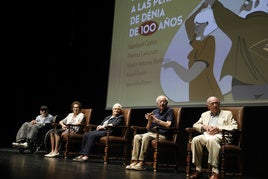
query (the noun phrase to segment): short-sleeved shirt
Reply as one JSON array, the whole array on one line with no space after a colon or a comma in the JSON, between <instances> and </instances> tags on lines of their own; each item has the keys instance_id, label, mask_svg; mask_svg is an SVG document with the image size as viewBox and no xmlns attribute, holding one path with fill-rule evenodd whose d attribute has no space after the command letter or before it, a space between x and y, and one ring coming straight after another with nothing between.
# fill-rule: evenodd
<instances>
[{"instance_id":1,"label":"short-sleeved shirt","mask_svg":"<svg viewBox=\"0 0 268 179\"><path fill-rule=\"evenodd\" d=\"M173 126L175 115L174 117L174 112L172 108L167 107L164 111L160 112L160 109L155 109L152 111L153 115L155 115L157 119L164 121L171 121ZM149 130L147 131L154 132L154 129L152 129L156 126L160 126L160 125L156 123L152 123ZM162 129L161 130L160 128L159 133L166 136L168 135L168 130Z\"/></svg>"},{"instance_id":2,"label":"short-sleeved shirt","mask_svg":"<svg viewBox=\"0 0 268 179\"><path fill-rule=\"evenodd\" d=\"M38 125L39 124L44 124L51 123L52 122L54 117L50 114L48 114L48 115L44 117L45 116L39 115L38 115L35 119Z\"/></svg>"},{"instance_id":3,"label":"short-sleeved shirt","mask_svg":"<svg viewBox=\"0 0 268 179\"><path fill-rule=\"evenodd\" d=\"M72 117L74 116L74 113L69 113L65 118L61 120L64 124L74 124L81 123L84 119L84 113L80 112L76 117ZM79 127L74 127L72 128L73 132L77 132L79 131Z\"/></svg>"}]
</instances>

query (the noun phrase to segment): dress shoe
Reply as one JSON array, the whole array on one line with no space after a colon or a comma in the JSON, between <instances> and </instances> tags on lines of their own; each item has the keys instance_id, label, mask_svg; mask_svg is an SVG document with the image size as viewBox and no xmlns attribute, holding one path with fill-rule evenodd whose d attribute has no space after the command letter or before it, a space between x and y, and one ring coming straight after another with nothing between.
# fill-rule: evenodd
<instances>
[{"instance_id":1,"label":"dress shoe","mask_svg":"<svg viewBox=\"0 0 268 179\"><path fill-rule=\"evenodd\" d=\"M211 177L209 178L212 179L220 179L220 175L216 173L212 173Z\"/></svg>"},{"instance_id":2,"label":"dress shoe","mask_svg":"<svg viewBox=\"0 0 268 179\"><path fill-rule=\"evenodd\" d=\"M202 173L199 171L195 171L192 175L191 174L189 178L192 179L196 179L200 178Z\"/></svg>"}]
</instances>

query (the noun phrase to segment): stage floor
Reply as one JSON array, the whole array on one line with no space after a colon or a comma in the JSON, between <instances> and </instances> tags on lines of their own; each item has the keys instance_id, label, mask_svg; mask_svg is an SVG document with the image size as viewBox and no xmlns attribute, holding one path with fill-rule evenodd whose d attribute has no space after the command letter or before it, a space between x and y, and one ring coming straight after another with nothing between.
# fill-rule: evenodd
<instances>
[{"instance_id":1,"label":"stage floor","mask_svg":"<svg viewBox=\"0 0 268 179\"><path fill-rule=\"evenodd\" d=\"M60 156L56 158L48 158L44 157L45 152L39 150L35 155L26 150L22 154L16 149L2 148L4 149L0 149L0 174L2 179L18 179L22 178L33 179L91 179L118 179L122 178L133 179L174 179L187 178L183 169L176 172L172 169L162 168L158 171L154 173L150 167L145 171L126 170L125 165L120 162L113 161L106 165L103 164L101 159L93 159L83 163L75 162L71 159L65 159L64 157ZM242 177L245 179L252 179L257 177Z\"/></svg>"}]
</instances>

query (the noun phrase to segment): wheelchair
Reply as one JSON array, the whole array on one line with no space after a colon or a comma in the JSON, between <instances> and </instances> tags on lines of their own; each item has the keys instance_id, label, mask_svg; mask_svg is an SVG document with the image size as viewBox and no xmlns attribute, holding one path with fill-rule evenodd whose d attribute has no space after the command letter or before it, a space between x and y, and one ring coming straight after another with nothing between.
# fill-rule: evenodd
<instances>
[{"instance_id":1,"label":"wheelchair","mask_svg":"<svg viewBox=\"0 0 268 179\"><path fill-rule=\"evenodd\" d=\"M45 150L43 151L49 152L51 148L50 141L50 132L55 129L55 123L56 125L59 119L58 115L56 115L53 120L52 125L51 123L45 124L45 126L39 129L39 130L36 137L33 139L27 139L28 146L13 146L13 147L18 149L20 153L24 153L26 151L24 150L28 150L32 153L36 153L40 150Z\"/></svg>"}]
</instances>

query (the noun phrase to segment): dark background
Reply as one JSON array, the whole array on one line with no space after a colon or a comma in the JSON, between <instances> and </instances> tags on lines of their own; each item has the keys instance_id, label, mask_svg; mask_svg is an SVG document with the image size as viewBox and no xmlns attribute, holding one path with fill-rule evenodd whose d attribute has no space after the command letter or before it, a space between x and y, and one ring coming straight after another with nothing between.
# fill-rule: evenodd
<instances>
[{"instance_id":1,"label":"dark background","mask_svg":"<svg viewBox=\"0 0 268 179\"><path fill-rule=\"evenodd\" d=\"M74 100L78 100L82 103L84 108L88 107L93 108L93 122L100 121L111 112L105 109L107 90L113 21L114 0L104 1L96 2L90 5L85 4L76 5L70 4L62 6L46 5L47 4L17 7L9 11L10 19L8 29L10 35L10 39L7 46L10 47L11 55L5 61L10 64L11 70L13 75L10 78L8 86L12 86L12 94L15 90L15 100L7 100L15 103L15 107L12 108L8 119L1 131L3 140L0 147L11 147L11 143L15 140L16 132L24 121L28 121L36 117L39 113L39 107L42 105L48 105L51 114L57 114L64 116L70 112L70 105ZM243 152L244 171L246 175L261 176L267 176L265 169L267 165L261 165L268 161L267 155L266 130L264 123L266 123L268 106L245 106ZM188 107L183 110L179 142L181 147L179 151L179 158L181 167L185 166L186 143L187 137L184 131L184 128L192 125L206 108L202 107ZM134 109L132 113L132 123L139 124L144 124L144 113L152 109Z\"/></svg>"}]
</instances>

